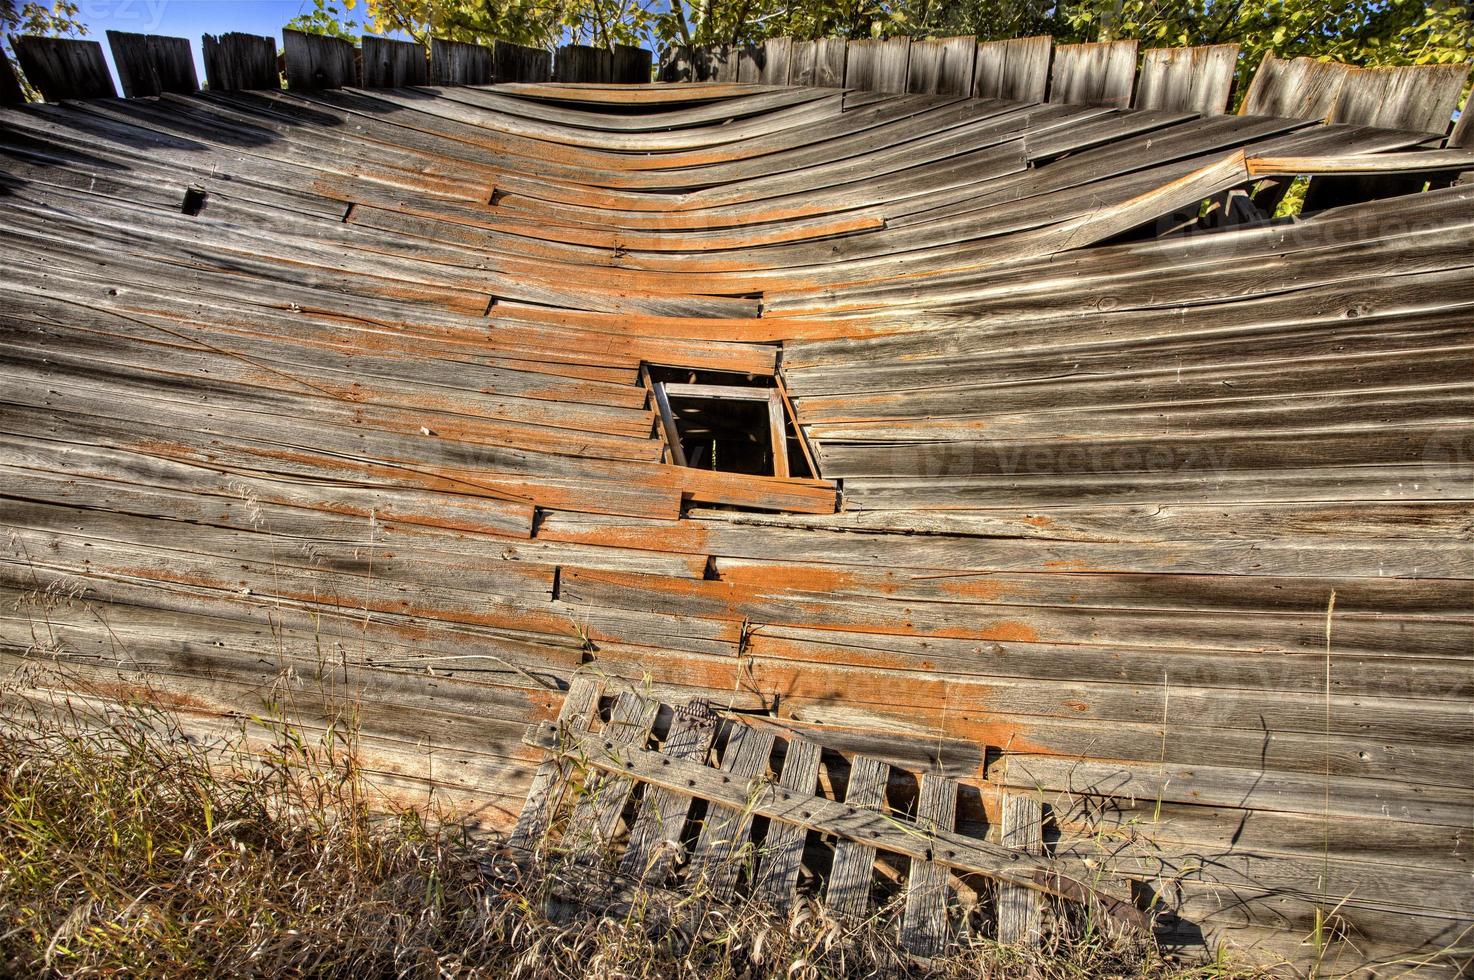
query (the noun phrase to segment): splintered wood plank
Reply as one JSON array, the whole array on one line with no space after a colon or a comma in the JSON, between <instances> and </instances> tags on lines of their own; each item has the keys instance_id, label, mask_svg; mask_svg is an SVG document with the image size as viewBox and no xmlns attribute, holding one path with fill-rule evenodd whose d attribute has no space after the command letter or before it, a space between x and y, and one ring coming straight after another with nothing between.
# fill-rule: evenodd
<instances>
[{"instance_id":1,"label":"splintered wood plank","mask_svg":"<svg viewBox=\"0 0 1474 980\"><path fill-rule=\"evenodd\" d=\"M836 843L833 864L825 901L829 909L836 914L863 917L868 910L876 851L874 847L846 837ZM845 800L847 807L881 811L885 803L885 790L889 774L889 766L877 760L862 756L855 756L852 762Z\"/></svg>"},{"instance_id":2,"label":"splintered wood plank","mask_svg":"<svg viewBox=\"0 0 1474 980\"><path fill-rule=\"evenodd\" d=\"M692 801L690 796L662 787L651 787L647 789L630 835L630 841L621 862L621 872L656 885L663 883L678 853L679 841ZM677 708L661 753L675 759L703 761L710 749L716 731L716 717L702 701Z\"/></svg>"},{"instance_id":3,"label":"splintered wood plank","mask_svg":"<svg viewBox=\"0 0 1474 980\"><path fill-rule=\"evenodd\" d=\"M570 832L573 836L570 852L578 860L593 859L612 837L634 784L634 779L620 775L605 775L601 778L591 772L585 778L584 790L575 807L570 824ZM605 744L643 748L659 710L659 702L643 698L630 691L623 691L617 698L608 724L602 734Z\"/></svg>"},{"instance_id":4,"label":"splintered wood plank","mask_svg":"<svg viewBox=\"0 0 1474 980\"><path fill-rule=\"evenodd\" d=\"M1034 890L1002 882L999 887L997 916L998 940L1003 943L1032 945L1039 941L1042 920L1039 895ZM1038 800L1030 796L1006 793L1002 802L1001 840L1004 845L1035 856L1042 852L1042 807Z\"/></svg>"},{"instance_id":5,"label":"splintered wood plank","mask_svg":"<svg viewBox=\"0 0 1474 980\"><path fill-rule=\"evenodd\" d=\"M754 891L766 902L782 909L791 904L801 864L807 832L803 827L774 820L769 829ZM812 795L816 786L821 750L820 744L794 736L789 741L779 784L781 790L795 794Z\"/></svg>"},{"instance_id":6,"label":"splintered wood plank","mask_svg":"<svg viewBox=\"0 0 1474 980\"><path fill-rule=\"evenodd\" d=\"M710 803L693 856L691 879L705 878L714 896L721 901L729 898L735 889L740 867L737 856L750 831L753 813L749 806L732 806ZM732 723L721 763L722 781L740 792L765 768L774 740L773 733L754 729L746 725Z\"/></svg>"},{"instance_id":7,"label":"splintered wood plank","mask_svg":"<svg viewBox=\"0 0 1474 980\"><path fill-rule=\"evenodd\" d=\"M550 758L541 763L535 772L522 810L515 828L507 840L510 846L526 849L534 848L546 833L566 787L566 771L558 758ZM593 678L575 675L557 716L558 724L575 729L585 728L597 705L601 684Z\"/></svg>"},{"instance_id":8,"label":"splintered wood plank","mask_svg":"<svg viewBox=\"0 0 1474 980\"><path fill-rule=\"evenodd\" d=\"M902 943L915 955L925 957L937 956L945 949L948 936L947 897L948 869L932 861L912 858L907 884L901 934ZM955 829L958 787L955 781L936 773L927 773L922 775L917 812L917 825L929 835L939 829L949 831Z\"/></svg>"}]
</instances>

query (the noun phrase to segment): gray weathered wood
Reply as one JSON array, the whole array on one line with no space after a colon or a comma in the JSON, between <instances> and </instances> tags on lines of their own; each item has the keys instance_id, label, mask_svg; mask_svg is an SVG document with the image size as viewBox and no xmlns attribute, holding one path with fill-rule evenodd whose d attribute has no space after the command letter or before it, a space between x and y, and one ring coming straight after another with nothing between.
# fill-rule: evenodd
<instances>
[{"instance_id":1,"label":"gray weathered wood","mask_svg":"<svg viewBox=\"0 0 1474 980\"><path fill-rule=\"evenodd\" d=\"M566 789L566 764L564 760L550 758L540 763L534 774L525 802L514 829L508 839L509 845L523 850L538 847L548 830ZM591 715L596 711L601 683L588 675L574 675L558 714L558 725L578 731L586 726Z\"/></svg>"},{"instance_id":2,"label":"gray weathered wood","mask_svg":"<svg viewBox=\"0 0 1474 980\"><path fill-rule=\"evenodd\" d=\"M852 40L847 44L844 83L845 88L865 91L895 93L907 92L910 36L882 39Z\"/></svg>"},{"instance_id":3,"label":"gray weathered wood","mask_svg":"<svg viewBox=\"0 0 1474 980\"><path fill-rule=\"evenodd\" d=\"M1133 104L1134 108L1193 111L1203 115L1220 115L1226 112L1232 92L1239 50L1238 43L1148 50L1144 52Z\"/></svg>"},{"instance_id":4,"label":"gray weathered wood","mask_svg":"<svg viewBox=\"0 0 1474 980\"><path fill-rule=\"evenodd\" d=\"M845 834L836 841L831 873L825 896L825 905L836 915L864 917L869 907L876 847L860 841L867 839L863 833ZM890 770L890 766L871 758L856 755L852 760L845 798L846 814L859 810L884 811L886 787Z\"/></svg>"},{"instance_id":5,"label":"gray weathered wood","mask_svg":"<svg viewBox=\"0 0 1474 980\"><path fill-rule=\"evenodd\" d=\"M110 98L117 95L100 43L93 41L23 35L11 37L11 41L18 63L28 82L38 90L45 101L53 103L69 99Z\"/></svg>"},{"instance_id":6,"label":"gray weathered wood","mask_svg":"<svg viewBox=\"0 0 1474 980\"><path fill-rule=\"evenodd\" d=\"M494 80L493 59L493 49L484 45L433 38L430 49L430 65L431 83L441 86L487 85Z\"/></svg>"},{"instance_id":7,"label":"gray weathered wood","mask_svg":"<svg viewBox=\"0 0 1474 980\"><path fill-rule=\"evenodd\" d=\"M948 868L931 861L912 858L907 882L901 932L902 943L915 955L926 957L936 956L946 948L948 936L947 893L949 874ZM924 773L921 778L917 807L917 828L928 835L938 829L949 831L955 829L958 789L956 781L937 773Z\"/></svg>"},{"instance_id":8,"label":"gray weathered wood","mask_svg":"<svg viewBox=\"0 0 1474 980\"><path fill-rule=\"evenodd\" d=\"M772 731L760 731L749 726L734 722L730 724L719 771L703 768L703 779L718 781L727 792L709 804L692 857L690 874L692 881L703 880L715 898L725 900L733 894L742 868L742 850L748 841L754 811L750 802L753 795L748 789L749 785L766 770L774 739ZM688 791L701 789L687 786Z\"/></svg>"},{"instance_id":9,"label":"gray weathered wood","mask_svg":"<svg viewBox=\"0 0 1474 980\"><path fill-rule=\"evenodd\" d=\"M1103 105L1126 109L1130 104L1136 73L1137 41L1115 41L1096 43L1061 45L1055 47L1048 102L1087 105Z\"/></svg>"},{"instance_id":10,"label":"gray weathered wood","mask_svg":"<svg viewBox=\"0 0 1474 980\"><path fill-rule=\"evenodd\" d=\"M621 872L655 885L662 884L679 855L681 836L692 801L690 796L662 787L648 787L641 802L639 813L631 830L627 849L621 861ZM704 703L676 707L669 731L660 751L669 758L705 762L716 732L716 717Z\"/></svg>"},{"instance_id":11,"label":"gray weathered wood","mask_svg":"<svg viewBox=\"0 0 1474 980\"><path fill-rule=\"evenodd\" d=\"M208 88L213 92L275 89L281 87L281 79L277 66L276 44L272 38L233 32L217 36L207 34L201 39Z\"/></svg>"},{"instance_id":12,"label":"gray weathered wood","mask_svg":"<svg viewBox=\"0 0 1474 980\"><path fill-rule=\"evenodd\" d=\"M803 86L830 87L842 87L845 83L846 52L847 44L843 38L827 37L811 41L796 42L792 48L789 84Z\"/></svg>"},{"instance_id":13,"label":"gray weathered wood","mask_svg":"<svg viewBox=\"0 0 1474 980\"><path fill-rule=\"evenodd\" d=\"M975 59L978 45L972 36L912 40L909 51L907 91L911 93L968 96L972 90Z\"/></svg>"},{"instance_id":14,"label":"gray weathered wood","mask_svg":"<svg viewBox=\"0 0 1474 980\"><path fill-rule=\"evenodd\" d=\"M282 31L287 88L297 90L331 89L359 84L355 45L340 38L285 29Z\"/></svg>"},{"instance_id":15,"label":"gray weathered wood","mask_svg":"<svg viewBox=\"0 0 1474 980\"><path fill-rule=\"evenodd\" d=\"M107 36L126 98L157 96L167 92L186 93L196 91L199 87L189 42L183 38L128 33L109 30Z\"/></svg>"},{"instance_id":16,"label":"gray weathered wood","mask_svg":"<svg viewBox=\"0 0 1474 980\"><path fill-rule=\"evenodd\" d=\"M770 824L757 874L754 890L766 903L783 909L792 903L802 861L807 832L804 827L775 820ZM818 743L794 735L789 739L779 783L781 789L795 794L812 795L816 785L821 749Z\"/></svg>"},{"instance_id":17,"label":"gray weathered wood","mask_svg":"<svg viewBox=\"0 0 1474 980\"><path fill-rule=\"evenodd\" d=\"M775 37L766 39L761 46L761 56L753 82L766 85L791 85L791 78L794 42L791 37Z\"/></svg>"},{"instance_id":18,"label":"gray weathered wood","mask_svg":"<svg viewBox=\"0 0 1474 980\"><path fill-rule=\"evenodd\" d=\"M1343 64L1302 57L1286 60L1267 53L1255 74L1239 110L1241 115L1260 115L1290 118L1324 120L1334 107L1341 87L1351 69Z\"/></svg>"},{"instance_id":19,"label":"gray weathered wood","mask_svg":"<svg viewBox=\"0 0 1474 980\"><path fill-rule=\"evenodd\" d=\"M1375 68L1351 68L1345 73L1327 116L1327 122L1442 134L1447 133L1469 72L1468 63L1447 65L1423 65Z\"/></svg>"},{"instance_id":20,"label":"gray weathered wood","mask_svg":"<svg viewBox=\"0 0 1474 980\"><path fill-rule=\"evenodd\" d=\"M583 788L571 816L567 841L570 853L578 860L593 860L609 844L634 785L634 780L621 774L597 773L591 769L586 772ZM630 691L623 691L617 697L608 723L600 736L604 743L643 749L659 710L659 702L645 698Z\"/></svg>"},{"instance_id":21,"label":"gray weathered wood","mask_svg":"<svg viewBox=\"0 0 1474 980\"><path fill-rule=\"evenodd\" d=\"M971 95L975 98L1044 103L1048 91L1053 42L1049 35L1024 38L978 42Z\"/></svg>"},{"instance_id":22,"label":"gray weathered wood","mask_svg":"<svg viewBox=\"0 0 1474 980\"><path fill-rule=\"evenodd\" d=\"M371 88L387 88L424 85L429 84L429 65L424 47L416 42L399 41L372 35L364 35L361 40L363 86Z\"/></svg>"},{"instance_id":23,"label":"gray weathered wood","mask_svg":"<svg viewBox=\"0 0 1474 980\"><path fill-rule=\"evenodd\" d=\"M1039 941L1042 920L1039 894L1030 889L1007 883L999 883L997 922L999 942L1032 945ZM1038 800L1029 795L1010 793L1003 796L1001 812L1001 844L1035 856L1042 852L1042 809Z\"/></svg>"},{"instance_id":24,"label":"gray weathered wood","mask_svg":"<svg viewBox=\"0 0 1474 980\"><path fill-rule=\"evenodd\" d=\"M545 82L551 80L552 56L548 50L497 40L494 45L494 63L495 79L498 83Z\"/></svg>"}]
</instances>

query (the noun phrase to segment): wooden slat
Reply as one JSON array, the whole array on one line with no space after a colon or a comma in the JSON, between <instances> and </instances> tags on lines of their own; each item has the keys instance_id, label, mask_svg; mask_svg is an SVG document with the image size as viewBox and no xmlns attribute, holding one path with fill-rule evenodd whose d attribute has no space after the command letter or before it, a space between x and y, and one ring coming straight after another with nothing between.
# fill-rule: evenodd
<instances>
[{"instance_id":1,"label":"wooden slat","mask_svg":"<svg viewBox=\"0 0 1474 980\"><path fill-rule=\"evenodd\" d=\"M668 83L689 83L697 80L696 58L691 48L684 45L673 45L664 52L660 69L660 81Z\"/></svg>"},{"instance_id":2,"label":"wooden slat","mask_svg":"<svg viewBox=\"0 0 1474 980\"><path fill-rule=\"evenodd\" d=\"M586 45L573 44L558 47L553 62L553 81L561 83L609 83L613 81L614 56L609 50Z\"/></svg>"},{"instance_id":3,"label":"wooden slat","mask_svg":"<svg viewBox=\"0 0 1474 980\"><path fill-rule=\"evenodd\" d=\"M279 87L279 76L276 61L276 44L272 38L233 32L217 36L206 34L202 38L203 57L208 87L213 92L220 92L259 89L273 89Z\"/></svg>"},{"instance_id":4,"label":"wooden slat","mask_svg":"<svg viewBox=\"0 0 1474 980\"><path fill-rule=\"evenodd\" d=\"M130 33L108 30L107 36L126 98L157 96L167 92L186 93L196 91L199 87L192 54L188 39Z\"/></svg>"},{"instance_id":5,"label":"wooden slat","mask_svg":"<svg viewBox=\"0 0 1474 980\"><path fill-rule=\"evenodd\" d=\"M786 37L767 38L761 45L762 56L754 82L765 85L791 85L794 42L792 38Z\"/></svg>"},{"instance_id":6,"label":"wooden slat","mask_svg":"<svg viewBox=\"0 0 1474 980\"><path fill-rule=\"evenodd\" d=\"M569 823L569 851L576 859L587 861L593 859L608 845L634 786L633 779L617 774L597 774L589 771ZM659 702L642 697L630 691L623 691L617 696L609 721L601 735L602 739L615 745L643 749L659 710Z\"/></svg>"},{"instance_id":7,"label":"wooden slat","mask_svg":"<svg viewBox=\"0 0 1474 980\"><path fill-rule=\"evenodd\" d=\"M733 722L730 726L721 761L720 774L713 770L704 770L732 790L724 795L724 802L710 802L691 861L690 881L703 881L717 900L725 901L734 893L742 866L739 859L751 829L753 811L747 802L749 784L766 769L774 740L774 733Z\"/></svg>"},{"instance_id":8,"label":"wooden slat","mask_svg":"<svg viewBox=\"0 0 1474 980\"><path fill-rule=\"evenodd\" d=\"M26 35L12 37L12 46L21 69L29 83L40 92L45 101L53 103L69 99L110 98L117 94L99 42Z\"/></svg>"},{"instance_id":9,"label":"wooden slat","mask_svg":"<svg viewBox=\"0 0 1474 980\"><path fill-rule=\"evenodd\" d=\"M1061 45L1055 47L1048 102L1085 105L1101 105L1123 108L1130 106L1136 73L1137 41L1115 41L1096 43Z\"/></svg>"},{"instance_id":10,"label":"wooden slat","mask_svg":"<svg viewBox=\"0 0 1474 980\"><path fill-rule=\"evenodd\" d=\"M847 44L844 83L847 89L876 92L903 93L907 91L910 38L903 36L884 39L852 40Z\"/></svg>"},{"instance_id":11,"label":"wooden slat","mask_svg":"<svg viewBox=\"0 0 1474 980\"><path fill-rule=\"evenodd\" d=\"M869 907L876 850L874 846L860 842L861 835L843 837L836 841L831 874L825 896L825 904L833 914L860 918L866 915ZM855 756L852 761L845 799L847 811L856 809L880 811L885 810L885 792L890 770L890 766L869 757Z\"/></svg>"},{"instance_id":12,"label":"wooden slat","mask_svg":"<svg viewBox=\"0 0 1474 980\"><path fill-rule=\"evenodd\" d=\"M487 85L494 80L493 49L483 45L432 38L430 52L431 84L443 86Z\"/></svg>"},{"instance_id":13,"label":"wooden slat","mask_svg":"<svg viewBox=\"0 0 1474 980\"><path fill-rule=\"evenodd\" d=\"M948 868L927 860L919 860L912 858L907 883L901 934L902 942L913 955L925 957L937 956L946 948L948 936L947 890L949 878ZM938 829L950 831L955 828L958 787L955 781L936 773L924 773L921 778L917 807L917 822L919 830L929 834Z\"/></svg>"},{"instance_id":14,"label":"wooden slat","mask_svg":"<svg viewBox=\"0 0 1474 980\"><path fill-rule=\"evenodd\" d=\"M613 57L611 73L611 81L618 84L650 84L652 79L653 53L647 49L623 44L615 44L613 51Z\"/></svg>"},{"instance_id":15,"label":"wooden slat","mask_svg":"<svg viewBox=\"0 0 1474 980\"><path fill-rule=\"evenodd\" d=\"M1044 102L1048 91L1053 42L1049 35L1007 40L978 42L971 97L982 99L997 99L1037 103Z\"/></svg>"},{"instance_id":16,"label":"wooden slat","mask_svg":"<svg viewBox=\"0 0 1474 980\"><path fill-rule=\"evenodd\" d=\"M971 36L912 40L909 54L907 91L912 93L969 96L973 86L974 61L978 46L975 38Z\"/></svg>"},{"instance_id":17,"label":"wooden slat","mask_svg":"<svg viewBox=\"0 0 1474 980\"><path fill-rule=\"evenodd\" d=\"M774 477L785 478L790 477L790 468L787 441L787 427L783 401L777 391L770 391L767 401L769 426L773 461Z\"/></svg>"},{"instance_id":18,"label":"wooden slat","mask_svg":"<svg viewBox=\"0 0 1474 980\"><path fill-rule=\"evenodd\" d=\"M1196 112L1203 115L1220 115L1226 112L1231 97L1240 46L1236 43L1161 49L1150 49L1144 52L1133 107L1144 109L1179 110Z\"/></svg>"},{"instance_id":19,"label":"wooden slat","mask_svg":"<svg viewBox=\"0 0 1474 980\"><path fill-rule=\"evenodd\" d=\"M803 827L775 820L770 825L765 841L754 890L766 903L780 909L788 907L794 900L794 891L799 875L807 833ZM821 753L820 744L794 735L789 739L779 784L782 789L798 794L811 795L815 789Z\"/></svg>"},{"instance_id":20,"label":"wooden slat","mask_svg":"<svg viewBox=\"0 0 1474 980\"><path fill-rule=\"evenodd\" d=\"M424 47L418 43L401 41L372 35L363 35L361 45L363 86L371 88L386 88L425 85L429 83L429 65Z\"/></svg>"},{"instance_id":21,"label":"wooden slat","mask_svg":"<svg viewBox=\"0 0 1474 980\"><path fill-rule=\"evenodd\" d=\"M1442 134L1447 133L1469 72L1469 64L1423 65L1374 68L1351 68L1345 73L1326 118L1328 122Z\"/></svg>"},{"instance_id":22,"label":"wooden slat","mask_svg":"<svg viewBox=\"0 0 1474 980\"><path fill-rule=\"evenodd\" d=\"M1259 115L1289 118L1325 120L1335 105L1340 88L1351 69L1346 65L1303 57L1287 60L1277 58L1272 54L1267 54L1255 74L1239 110L1241 115Z\"/></svg>"},{"instance_id":23,"label":"wooden slat","mask_svg":"<svg viewBox=\"0 0 1474 980\"><path fill-rule=\"evenodd\" d=\"M514 829L508 838L508 845L523 850L539 847L564 794L566 783L565 762L556 758L551 758L540 763L534 774L522 809ZM601 682L587 675L574 675L557 716L559 725L572 729L583 729L597 707Z\"/></svg>"},{"instance_id":24,"label":"wooden slat","mask_svg":"<svg viewBox=\"0 0 1474 980\"><path fill-rule=\"evenodd\" d=\"M1039 941L1042 920L1039 894L1033 890L1002 882L999 886L997 920L999 941L1003 943L1033 945ZM1001 844L1034 855L1042 853L1042 807L1036 798L1022 794L1004 794L1001 812Z\"/></svg>"},{"instance_id":25,"label":"wooden slat","mask_svg":"<svg viewBox=\"0 0 1474 980\"><path fill-rule=\"evenodd\" d=\"M692 801L690 796L662 787L649 787L641 801L639 813L631 830L628 847L621 861L621 872L657 886L662 884L679 854L680 839ZM666 739L660 750L662 754L674 759L704 762L716 732L716 716L703 704L676 708Z\"/></svg>"},{"instance_id":26,"label":"wooden slat","mask_svg":"<svg viewBox=\"0 0 1474 980\"><path fill-rule=\"evenodd\" d=\"M545 50L498 40L494 44L494 61L495 80L499 83L541 83L551 80L552 64L552 54Z\"/></svg>"},{"instance_id":27,"label":"wooden slat","mask_svg":"<svg viewBox=\"0 0 1474 980\"><path fill-rule=\"evenodd\" d=\"M1429 173L1443 171L1460 172L1474 170L1474 151L1449 149L1416 152L1315 157L1251 157L1246 160L1246 169L1251 177L1298 175Z\"/></svg>"},{"instance_id":28,"label":"wooden slat","mask_svg":"<svg viewBox=\"0 0 1474 980\"><path fill-rule=\"evenodd\" d=\"M845 84L846 42L843 38L826 37L817 40L797 42L793 45L789 84L798 86L841 87Z\"/></svg>"},{"instance_id":29,"label":"wooden slat","mask_svg":"<svg viewBox=\"0 0 1474 980\"><path fill-rule=\"evenodd\" d=\"M285 74L288 88L296 90L332 89L359 84L359 78L354 44L341 38L284 29L282 33L285 63Z\"/></svg>"}]
</instances>

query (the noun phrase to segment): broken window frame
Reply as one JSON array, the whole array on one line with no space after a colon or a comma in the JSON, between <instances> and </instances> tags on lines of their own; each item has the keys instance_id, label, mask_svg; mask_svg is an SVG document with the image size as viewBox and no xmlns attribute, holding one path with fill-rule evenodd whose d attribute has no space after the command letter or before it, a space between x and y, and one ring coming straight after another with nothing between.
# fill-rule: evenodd
<instances>
[{"instance_id":1,"label":"broken window frame","mask_svg":"<svg viewBox=\"0 0 1474 980\"><path fill-rule=\"evenodd\" d=\"M787 419L782 392L777 388L765 388L710 384L650 381L661 425L674 463L681 466L688 466L671 403L671 398L757 402L766 403L773 464L773 477L789 478L790 474L787 441Z\"/></svg>"}]
</instances>

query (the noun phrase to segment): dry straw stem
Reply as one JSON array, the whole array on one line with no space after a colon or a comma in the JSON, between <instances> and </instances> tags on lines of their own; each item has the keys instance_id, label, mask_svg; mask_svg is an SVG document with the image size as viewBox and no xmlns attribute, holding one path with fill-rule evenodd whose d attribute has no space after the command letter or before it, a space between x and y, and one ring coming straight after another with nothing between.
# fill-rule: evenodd
<instances>
[{"instance_id":1,"label":"dry straw stem","mask_svg":"<svg viewBox=\"0 0 1474 980\"><path fill-rule=\"evenodd\" d=\"M1030 952L972 938L926 964L909 961L880 917L858 923L838 923L809 901L781 915L749 901L708 907L693 936L668 927L684 920L693 896L655 890L615 907L587 902L589 869L561 865L555 855L529 872L496 843L437 812L379 809L353 761L354 737L342 731L321 739L277 721L272 750L247 754L245 739L207 747L189 738L175 714L139 707L83 715L81 697L25 708L21 697L8 697L9 715L0 727L0 975L69 977L144 976L628 978L726 980L767 977L848 978L912 976L1037 978L1249 976L1223 967L1176 966L1150 948L1090 933L1088 940Z\"/></svg>"}]
</instances>

